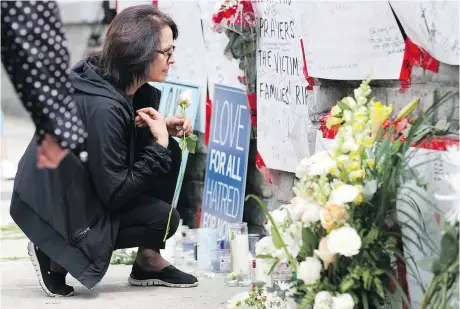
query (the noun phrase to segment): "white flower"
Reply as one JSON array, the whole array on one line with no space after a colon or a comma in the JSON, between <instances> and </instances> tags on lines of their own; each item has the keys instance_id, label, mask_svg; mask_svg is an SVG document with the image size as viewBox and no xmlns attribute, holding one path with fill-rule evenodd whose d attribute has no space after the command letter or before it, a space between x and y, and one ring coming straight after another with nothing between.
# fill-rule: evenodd
<instances>
[{"instance_id":1,"label":"white flower","mask_svg":"<svg viewBox=\"0 0 460 309\"><path fill-rule=\"evenodd\" d=\"M319 280L321 276L322 265L321 263L317 258L313 257L307 257L304 261L299 264L297 272L298 279L302 280L305 284L312 284Z\"/></svg>"},{"instance_id":2,"label":"white flower","mask_svg":"<svg viewBox=\"0 0 460 309\"><path fill-rule=\"evenodd\" d=\"M336 167L336 163L335 162L331 157L329 153L325 151L321 152L317 152L307 160L308 174L312 176L317 176L322 174L326 174L330 173L331 169Z\"/></svg>"},{"instance_id":3,"label":"white flower","mask_svg":"<svg viewBox=\"0 0 460 309\"><path fill-rule=\"evenodd\" d=\"M313 309L331 309L332 303L332 295L330 292L326 291L320 291L322 292L318 292L315 297L314 305Z\"/></svg>"},{"instance_id":4,"label":"white flower","mask_svg":"<svg viewBox=\"0 0 460 309\"><path fill-rule=\"evenodd\" d=\"M192 99L192 94L191 90L188 89L184 91L179 95L178 104L180 106L185 105L185 107L189 107L191 105Z\"/></svg>"},{"instance_id":5,"label":"white flower","mask_svg":"<svg viewBox=\"0 0 460 309\"><path fill-rule=\"evenodd\" d=\"M332 309L353 309L354 307L354 303L353 299L350 294L346 293L332 298Z\"/></svg>"},{"instance_id":6,"label":"white flower","mask_svg":"<svg viewBox=\"0 0 460 309\"><path fill-rule=\"evenodd\" d=\"M358 254L362 244L361 238L360 237L355 229L349 226L344 226L334 230L328 235L328 239L327 243L329 252L332 254L339 254L348 257Z\"/></svg>"},{"instance_id":7,"label":"white flower","mask_svg":"<svg viewBox=\"0 0 460 309\"><path fill-rule=\"evenodd\" d=\"M313 224L320 220L320 211L321 207L315 202L312 199L308 204L308 206L302 216L302 221L305 227L310 227L312 223Z\"/></svg>"},{"instance_id":8,"label":"white flower","mask_svg":"<svg viewBox=\"0 0 460 309\"><path fill-rule=\"evenodd\" d=\"M288 208L291 214L291 216L294 221L299 221L306 210L308 205L308 200L304 198L299 197L295 197L291 200L291 204Z\"/></svg>"},{"instance_id":9,"label":"white flower","mask_svg":"<svg viewBox=\"0 0 460 309\"><path fill-rule=\"evenodd\" d=\"M233 296L228 302L227 307L227 309L233 309L238 308L238 304L244 304L244 301L250 297L248 292L243 292Z\"/></svg>"},{"instance_id":10,"label":"white flower","mask_svg":"<svg viewBox=\"0 0 460 309\"><path fill-rule=\"evenodd\" d=\"M352 137L354 136L346 136L340 148L344 153L354 152L358 150L359 149L359 145L356 143L354 138Z\"/></svg>"},{"instance_id":11,"label":"white flower","mask_svg":"<svg viewBox=\"0 0 460 309\"><path fill-rule=\"evenodd\" d=\"M355 201L358 197L359 193L359 191L355 186L349 185L344 184L333 190L332 191L330 195L329 202L335 204L340 205L344 205L351 202Z\"/></svg>"},{"instance_id":12,"label":"white flower","mask_svg":"<svg viewBox=\"0 0 460 309\"><path fill-rule=\"evenodd\" d=\"M272 255L272 254L275 250L272 240L271 236L266 236L258 241L256 244L256 256L261 255Z\"/></svg>"},{"instance_id":13,"label":"white flower","mask_svg":"<svg viewBox=\"0 0 460 309\"><path fill-rule=\"evenodd\" d=\"M281 207L271 212L271 215L277 227L279 228L284 226L289 222L290 218L289 205L285 205L287 206Z\"/></svg>"},{"instance_id":14,"label":"white flower","mask_svg":"<svg viewBox=\"0 0 460 309\"><path fill-rule=\"evenodd\" d=\"M305 158L300 161L301 162L297 165L296 170L296 177L299 179L303 178L306 173L308 170L308 158Z\"/></svg>"},{"instance_id":15,"label":"white flower","mask_svg":"<svg viewBox=\"0 0 460 309\"><path fill-rule=\"evenodd\" d=\"M294 259L299 255L302 243L302 222L294 222L286 229L280 229L281 236L285 244L286 244L287 250ZM289 259L284 248L279 248L271 255L275 258L277 258L283 263L288 263Z\"/></svg>"}]
</instances>

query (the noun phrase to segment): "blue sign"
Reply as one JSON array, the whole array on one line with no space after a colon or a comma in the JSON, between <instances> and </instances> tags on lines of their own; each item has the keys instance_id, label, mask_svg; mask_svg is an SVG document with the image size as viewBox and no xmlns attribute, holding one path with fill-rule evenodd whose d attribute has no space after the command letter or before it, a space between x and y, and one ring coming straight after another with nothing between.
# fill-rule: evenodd
<instances>
[{"instance_id":1,"label":"blue sign","mask_svg":"<svg viewBox=\"0 0 460 309\"><path fill-rule=\"evenodd\" d=\"M235 222L242 222L243 214L250 137L251 131L250 113L245 92L239 89L220 85L215 85L207 160L204 193L201 211L201 222L200 227L209 227L217 229L219 238L227 238L229 233L229 224Z\"/></svg>"},{"instance_id":2,"label":"blue sign","mask_svg":"<svg viewBox=\"0 0 460 309\"><path fill-rule=\"evenodd\" d=\"M186 113L187 117L192 124L194 124L196 119L198 110L200 103L201 90L198 86L172 81L167 81L163 83L158 83L152 82L150 84L162 92L158 111L166 117L170 117L174 115L183 114L178 104L178 99L181 93L186 90L190 90L192 93L192 100L191 105L187 108ZM181 177L179 177L176 187L175 194L173 198L172 206L177 207L179 197L182 184ZM186 148L183 154L179 175L184 173L187 163L189 152ZM176 141L180 138L175 137Z\"/></svg>"}]
</instances>

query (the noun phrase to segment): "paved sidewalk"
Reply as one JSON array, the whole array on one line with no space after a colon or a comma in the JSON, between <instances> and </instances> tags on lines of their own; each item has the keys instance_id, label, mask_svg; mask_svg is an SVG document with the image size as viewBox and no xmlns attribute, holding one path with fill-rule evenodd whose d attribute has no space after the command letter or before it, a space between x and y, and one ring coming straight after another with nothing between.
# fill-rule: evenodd
<instances>
[{"instance_id":1,"label":"paved sidewalk","mask_svg":"<svg viewBox=\"0 0 460 309\"><path fill-rule=\"evenodd\" d=\"M216 309L225 308L225 303L233 295L242 291L242 288L233 288L225 286L224 277L220 276L210 279L199 277L200 285L195 288L182 289L157 287L132 287L126 282L131 266L112 265L109 269L107 275L95 289L88 290L80 285L72 278L67 281L76 288L76 295L68 298L54 298L48 297L42 292L31 264L29 261L18 261L14 262L0 262L1 282L1 309L40 309L44 308L61 309L87 309L91 308L132 309L146 308L151 309Z\"/></svg>"},{"instance_id":2,"label":"paved sidewalk","mask_svg":"<svg viewBox=\"0 0 460 309\"><path fill-rule=\"evenodd\" d=\"M129 286L127 279L132 266L118 265L111 265L106 276L94 290L88 290L80 285L74 278L68 277L68 282L75 287L77 294L69 298L50 298L43 293L27 254L26 246L28 241L17 231L4 231L12 221L9 215L9 207L13 183L12 181L1 181L1 201L0 210L2 234L0 242L0 279L1 283L0 304L0 309L90 309L94 308L121 309L136 309L140 308L157 309L216 309L225 308L225 303L235 294L245 290L245 288L233 288L225 286L224 277L217 275L211 279L198 275L200 284L197 288L182 289L155 287L148 287L142 288ZM22 119L5 116L5 129L9 159L18 162L29 142L34 130L32 122Z\"/></svg>"}]
</instances>

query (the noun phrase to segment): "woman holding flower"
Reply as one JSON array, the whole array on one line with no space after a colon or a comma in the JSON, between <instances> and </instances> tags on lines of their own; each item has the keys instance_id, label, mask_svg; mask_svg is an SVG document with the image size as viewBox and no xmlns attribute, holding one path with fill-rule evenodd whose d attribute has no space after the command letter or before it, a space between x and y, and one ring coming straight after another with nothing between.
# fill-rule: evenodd
<instances>
[{"instance_id":1,"label":"woman holding flower","mask_svg":"<svg viewBox=\"0 0 460 309\"><path fill-rule=\"evenodd\" d=\"M87 288L92 288L105 276L113 250L123 248L140 247L129 279L130 283L137 286L160 285L175 287L197 286L198 282L194 276L184 273L170 265L159 253L164 246L163 239L169 219L169 237L173 236L179 225L179 215L175 209L170 210L181 161L181 149L171 136L189 135L192 130L190 123L181 115L165 119L157 110L161 93L147 82L165 82L170 65L174 64L174 41L179 34L175 22L151 5L129 7L117 15L109 27L102 51L78 63L73 69L71 79L75 91L73 95L81 118L88 132L87 144L88 160L84 164L72 155L67 156L57 169L36 169L36 142L32 141L21 160L15 183L10 212L14 220L30 239L29 252L42 287L49 296L68 296L74 293L73 287L66 285L65 278L67 271Z\"/></svg>"}]
</instances>

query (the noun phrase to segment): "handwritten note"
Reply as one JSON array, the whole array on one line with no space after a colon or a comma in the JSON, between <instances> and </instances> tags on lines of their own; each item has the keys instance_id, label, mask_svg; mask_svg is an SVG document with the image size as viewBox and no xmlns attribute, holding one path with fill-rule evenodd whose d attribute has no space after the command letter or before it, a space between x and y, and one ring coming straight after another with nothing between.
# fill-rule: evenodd
<instances>
[{"instance_id":1,"label":"handwritten note","mask_svg":"<svg viewBox=\"0 0 460 309\"><path fill-rule=\"evenodd\" d=\"M398 79L400 74L404 52L404 41L388 2L358 2L345 1L341 2L300 2L300 21L297 25L298 35L303 39L305 44L308 72L310 76L320 78L342 80L361 80L370 75L372 79Z\"/></svg>"},{"instance_id":2,"label":"handwritten note","mask_svg":"<svg viewBox=\"0 0 460 309\"><path fill-rule=\"evenodd\" d=\"M258 19L257 82L258 120L257 126L258 134L257 146L265 162L269 168L294 172L296 166L301 159L308 155L308 145L305 128L308 124L308 107L309 95L306 89L308 85L303 74L303 61L299 38L296 31L299 2L283 1L256 2L256 8Z\"/></svg>"},{"instance_id":3,"label":"handwritten note","mask_svg":"<svg viewBox=\"0 0 460 309\"><path fill-rule=\"evenodd\" d=\"M389 1L408 36L412 41L425 49L435 58L441 62L453 65L459 65L459 1L425 1Z\"/></svg>"}]
</instances>

